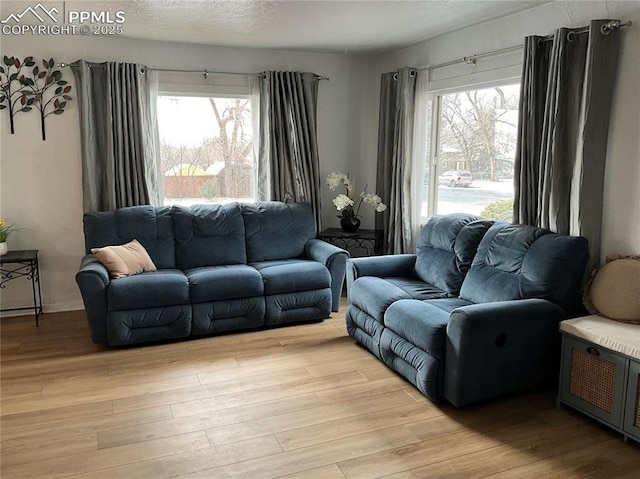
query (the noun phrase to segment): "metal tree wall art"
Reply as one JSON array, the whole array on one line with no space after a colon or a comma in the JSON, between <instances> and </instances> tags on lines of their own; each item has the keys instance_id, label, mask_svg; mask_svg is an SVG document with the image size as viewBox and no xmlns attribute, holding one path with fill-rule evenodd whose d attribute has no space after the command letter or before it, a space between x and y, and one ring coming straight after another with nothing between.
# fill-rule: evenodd
<instances>
[{"instance_id":1,"label":"metal tree wall art","mask_svg":"<svg viewBox=\"0 0 640 479\"><path fill-rule=\"evenodd\" d=\"M45 118L52 114L58 115L63 113L68 101L73 98L68 94L72 88L67 81L62 80L62 74L60 70L54 68L56 64L52 58L42 62L43 68L41 69L37 65L33 67L32 74L32 78L25 78L21 81L25 87L22 91L26 100L21 100L24 106L22 111L30 111L30 101L34 100L35 107L39 111L41 119L42 140L46 140L45 123Z\"/></svg>"},{"instance_id":2,"label":"metal tree wall art","mask_svg":"<svg viewBox=\"0 0 640 479\"><path fill-rule=\"evenodd\" d=\"M63 80L61 71L55 68L56 64L53 58L42 60L42 68L36 64L32 57L28 57L21 63L18 58L4 56L3 61L7 68L1 67L0 74L7 76L2 78L2 87L3 91L0 101L1 109L9 108L11 127L11 133L14 133L13 116L18 112L26 112L36 109L40 114L40 119L42 139L46 141L45 118L52 114L58 115L63 113L68 101L73 98L68 94L72 88L67 81ZM26 67L31 69L30 74L25 75L22 70ZM18 84L20 88L14 86L14 81ZM6 99L7 105L4 104Z\"/></svg>"},{"instance_id":3,"label":"metal tree wall art","mask_svg":"<svg viewBox=\"0 0 640 479\"><path fill-rule=\"evenodd\" d=\"M0 95L0 109L8 109L9 115L11 134L15 133L14 117L16 113L23 110L27 105L28 100L24 96L22 89L23 84L20 79L25 77L21 73L23 68L35 65L32 57L27 57L22 64L18 58L12 57L7 57L6 54L3 58L3 65L0 65L0 79L2 92Z\"/></svg>"}]
</instances>

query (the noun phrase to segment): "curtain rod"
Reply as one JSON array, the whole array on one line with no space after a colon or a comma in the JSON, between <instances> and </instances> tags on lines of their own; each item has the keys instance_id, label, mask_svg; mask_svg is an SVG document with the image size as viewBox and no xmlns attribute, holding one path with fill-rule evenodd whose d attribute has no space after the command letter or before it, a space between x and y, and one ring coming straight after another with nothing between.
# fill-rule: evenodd
<instances>
[{"instance_id":1,"label":"curtain rod","mask_svg":"<svg viewBox=\"0 0 640 479\"><path fill-rule=\"evenodd\" d=\"M486 52L463 57L463 58L450 61L434 65L425 66L416 68L419 70L426 70L430 71L441 68L461 63L461 62L466 64L475 65L477 60L477 59L489 56L493 56L523 49L523 45L518 45L516 46L508 47L503 49Z\"/></svg>"},{"instance_id":2,"label":"curtain rod","mask_svg":"<svg viewBox=\"0 0 640 479\"><path fill-rule=\"evenodd\" d=\"M198 73L203 75L206 80L209 75L237 75L251 77L265 77L264 73L248 73L240 72L218 71L211 71L206 69L202 70L180 69L172 69L148 67L144 66L143 70L163 72L182 73ZM61 62L57 66L61 68L70 67L77 67L78 64ZM326 80L327 82L331 78L316 74L315 74L314 73L314 78L319 81ZM91 67L100 66L102 65L91 65Z\"/></svg>"},{"instance_id":3,"label":"curtain rod","mask_svg":"<svg viewBox=\"0 0 640 479\"><path fill-rule=\"evenodd\" d=\"M461 63L472 65L476 65L477 59L486 57L493 56L520 50L524 48L524 45L517 45L502 49L466 56L462 58L434 65L419 67L416 69L421 71L426 70L430 71L441 68ZM632 26L632 22L628 21L622 24L619 20L611 20L601 26L601 33L604 35L608 35L611 31L619 28ZM589 26L585 26L570 31L568 35L582 34L588 32L590 28ZM551 34L541 38L541 41L548 41L553 40L555 34Z\"/></svg>"},{"instance_id":4,"label":"curtain rod","mask_svg":"<svg viewBox=\"0 0 640 479\"><path fill-rule=\"evenodd\" d=\"M153 68L147 67L145 68L151 71L167 72L182 73L199 73L203 75L205 79L211 74L236 75L252 77L265 77L264 73L246 73L240 72L218 71L211 71L206 69L202 70L171 69L159 68ZM328 81L330 78L318 74L314 74L314 78L320 81L324 80Z\"/></svg>"}]
</instances>

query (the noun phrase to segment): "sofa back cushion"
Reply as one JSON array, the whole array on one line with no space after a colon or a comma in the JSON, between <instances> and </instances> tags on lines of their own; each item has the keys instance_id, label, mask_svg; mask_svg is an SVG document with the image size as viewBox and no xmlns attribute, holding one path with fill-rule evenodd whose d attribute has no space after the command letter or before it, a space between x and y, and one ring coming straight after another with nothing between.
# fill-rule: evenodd
<instances>
[{"instance_id":1,"label":"sofa back cushion","mask_svg":"<svg viewBox=\"0 0 640 479\"><path fill-rule=\"evenodd\" d=\"M177 266L184 270L197 267L239 264L246 264L245 231L240 205L236 202L225 204L195 205L190 207L180 206L172 206L172 212L175 228Z\"/></svg>"},{"instance_id":2,"label":"sofa back cushion","mask_svg":"<svg viewBox=\"0 0 640 479\"><path fill-rule=\"evenodd\" d=\"M423 228L418 242L415 272L420 279L437 287L453 296L457 296L466 274L470 267L479 243L493 222L472 215L464 214L434 215Z\"/></svg>"},{"instance_id":3,"label":"sofa back cushion","mask_svg":"<svg viewBox=\"0 0 640 479\"><path fill-rule=\"evenodd\" d=\"M475 303L536 298L546 299L564 308L570 315L575 309L588 255L588 243L585 238L561 235L536 227L525 225L515 225L500 222L493 225L481 241L475 258L462 286L460 297Z\"/></svg>"},{"instance_id":4,"label":"sofa back cushion","mask_svg":"<svg viewBox=\"0 0 640 479\"><path fill-rule=\"evenodd\" d=\"M259 202L252 204L245 204L241 205L245 228L247 257L249 263L272 260L299 258L303 256L306 243L316 236L314 217L310 204L306 203Z\"/></svg>"},{"instance_id":5,"label":"sofa back cushion","mask_svg":"<svg viewBox=\"0 0 640 479\"><path fill-rule=\"evenodd\" d=\"M113 211L85 213L84 218L84 229L86 253L89 254L91 249L126 244L135 239L145 248L157 268L176 268L175 251L174 227L170 207L135 206L122 208Z\"/></svg>"}]
</instances>

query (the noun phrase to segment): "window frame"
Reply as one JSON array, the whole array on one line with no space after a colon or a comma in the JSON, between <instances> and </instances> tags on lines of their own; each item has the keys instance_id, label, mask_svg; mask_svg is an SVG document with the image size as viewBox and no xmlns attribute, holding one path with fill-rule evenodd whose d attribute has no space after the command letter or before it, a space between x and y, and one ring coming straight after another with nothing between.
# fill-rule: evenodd
<instances>
[{"instance_id":1,"label":"window frame","mask_svg":"<svg viewBox=\"0 0 640 479\"><path fill-rule=\"evenodd\" d=\"M431 137L428 156L425 160L425 165L429 163L428 191L426 195L423 193L420 198L427 198L427 217L420 215L420 220L421 226L427 223L429 219L437 213L438 191L438 178L440 174L439 158L441 138L440 121L440 116L442 105L442 97L445 95L461 93L468 91L486 89L498 87L517 85L521 84L521 77L510 77L479 83L474 83L459 85L449 88L444 88L428 92L429 97L427 101L432 103L429 133ZM422 176L424 176L424 168L422 168ZM424 179L422 182L424 189Z\"/></svg>"},{"instance_id":2,"label":"window frame","mask_svg":"<svg viewBox=\"0 0 640 479\"><path fill-rule=\"evenodd\" d=\"M169 97L214 98L240 98L251 100L251 87L246 76L229 76L218 74L208 74L206 79L203 75L191 75L187 77L181 72L160 72L156 94L156 103L159 97ZM157 164L158 185L160 196L164 205L165 199L163 181L164 173L161 169L161 162L159 157ZM257 193L254 179L253 201L257 200ZM253 154L254 170L254 177L257 166L257 160ZM157 128L159 139L159 124ZM252 110L252 123L254 112Z\"/></svg>"}]
</instances>

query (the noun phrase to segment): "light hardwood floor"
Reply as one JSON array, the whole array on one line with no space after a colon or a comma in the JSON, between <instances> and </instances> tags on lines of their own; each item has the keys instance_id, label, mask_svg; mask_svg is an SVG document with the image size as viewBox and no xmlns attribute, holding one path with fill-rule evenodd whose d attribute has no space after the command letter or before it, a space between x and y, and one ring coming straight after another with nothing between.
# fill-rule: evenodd
<instances>
[{"instance_id":1,"label":"light hardwood floor","mask_svg":"<svg viewBox=\"0 0 640 479\"><path fill-rule=\"evenodd\" d=\"M211 478L258 479L262 478L313 479L375 478L402 479L454 477L461 478L640 478L640 444L624 442L621 436L569 409L556 410L553 390L536 391L461 409L428 401L417 390L352 341L345 332L343 311L322 323L138 347L110 348L91 344L83 311L43 315L40 328L35 328L32 317L6 318L1 321L1 478Z\"/></svg>"}]
</instances>

